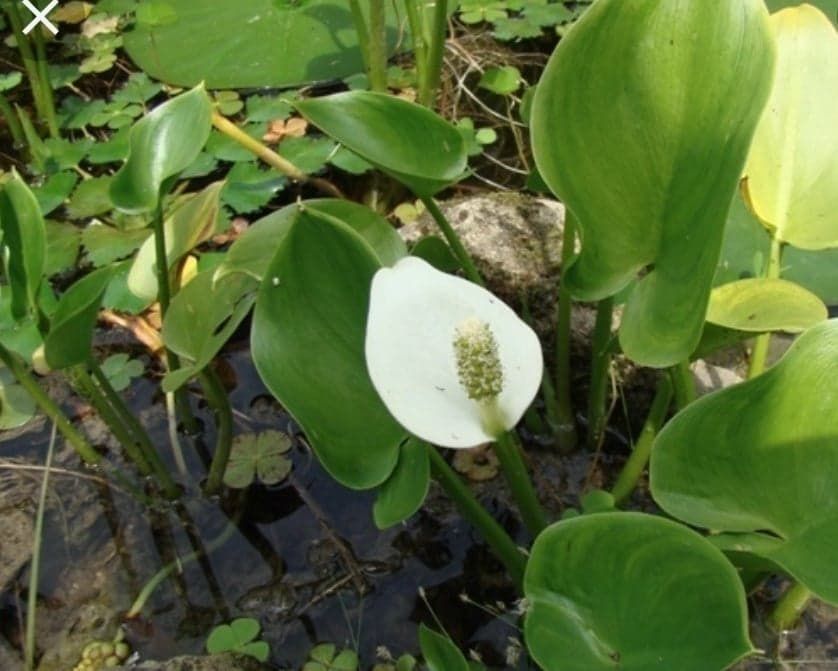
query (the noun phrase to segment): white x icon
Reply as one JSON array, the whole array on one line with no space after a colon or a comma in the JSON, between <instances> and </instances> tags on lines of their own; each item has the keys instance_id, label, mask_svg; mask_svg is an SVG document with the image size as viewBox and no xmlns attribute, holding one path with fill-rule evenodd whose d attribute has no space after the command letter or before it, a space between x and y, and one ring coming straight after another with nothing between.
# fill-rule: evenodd
<instances>
[{"instance_id":1,"label":"white x icon","mask_svg":"<svg viewBox=\"0 0 838 671\"><path fill-rule=\"evenodd\" d=\"M23 34L27 34L40 23L42 24L55 35L58 33L58 28L47 18L47 14L53 10L58 3L58 0L53 0L41 11L31 3L30 0L22 0L24 5L35 17L23 30Z\"/></svg>"}]
</instances>

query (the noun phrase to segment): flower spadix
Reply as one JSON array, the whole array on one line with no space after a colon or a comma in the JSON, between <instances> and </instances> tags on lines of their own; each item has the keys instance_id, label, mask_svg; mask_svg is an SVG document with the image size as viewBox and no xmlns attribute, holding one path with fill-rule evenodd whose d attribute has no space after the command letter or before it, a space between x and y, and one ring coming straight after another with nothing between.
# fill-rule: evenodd
<instances>
[{"instance_id":1,"label":"flower spadix","mask_svg":"<svg viewBox=\"0 0 838 671\"><path fill-rule=\"evenodd\" d=\"M432 443L446 447L465 448L491 441L516 424L533 399L541 382L543 366L540 344L536 335L511 309L488 291L468 281L439 271L421 259L409 256L375 274L372 283L365 344L367 366L373 385L394 418L411 433Z\"/></svg>"}]
</instances>

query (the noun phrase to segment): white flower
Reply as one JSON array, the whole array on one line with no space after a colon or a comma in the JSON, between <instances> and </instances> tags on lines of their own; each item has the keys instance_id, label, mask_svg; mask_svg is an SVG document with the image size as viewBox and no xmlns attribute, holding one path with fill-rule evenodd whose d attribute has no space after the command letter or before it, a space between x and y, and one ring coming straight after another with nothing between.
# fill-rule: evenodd
<instances>
[{"instance_id":1,"label":"white flower","mask_svg":"<svg viewBox=\"0 0 838 671\"><path fill-rule=\"evenodd\" d=\"M417 257L406 257L391 268L383 268L376 273L372 283L365 344L367 366L373 385L394 418L411 433L429 442L445 447L466 448L494 440L503 432L515 426L535 396L542 378L543 362L539 340L534 332L507 306L485 289L468 281L442 272Z\"/></svg>"}]
</instances>

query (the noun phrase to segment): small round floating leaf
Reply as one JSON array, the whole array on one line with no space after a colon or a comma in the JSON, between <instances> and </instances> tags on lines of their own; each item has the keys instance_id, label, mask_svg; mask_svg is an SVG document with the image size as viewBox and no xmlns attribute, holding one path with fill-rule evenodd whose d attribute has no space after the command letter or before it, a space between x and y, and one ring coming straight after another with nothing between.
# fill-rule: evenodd
<instances>
[{"instance_id":1,"label":"small round floating leaf","mask_svg":"<svg viewBox=\"0 0 838 671\"><path fill-rule=\"evenodd\" d=\"M778 239L804 249L815 250L838 246L838 90L838 33L827 17L809 4L783 9L770 17L778 47L777 70L771 95L754 136L745 170L746 190L752 209Z\"/></svg>"},{"instance_id":2,"label":"small round floating leaf","mask_svg":"<svg viewBox=\"0 0 838 671\"><path fill-rule=\"evenodd\" d=\"M110 188L110 196L116 208L131 213L152 212L158 205L161 187L167 179L178 174L192 163L201 151L210 134L212 109L210 101L203 86L199 86L164 103L135 123L131 130L129 138L129 153L126 162L114 176Z\"/></svg>"},{"instance_id":3,"label":"small round floating leaf","mask_svg":"<svg viewBox=\"0 0 838 671\"><path fill-rule=\"evenodd\" d=\"M331 217L306 208L299 208L282 244L269 265L257 297L251 334L252 357L262 380L302 427L325 468L341 483L356 490L374 487L386 480L396 465L399 447L405 433L388 412L378 396L367 373L364 356L364 338L371 280L380 265L371 247L348 226Z\"/></svg>"},{"instance_id":4,"label":"small round floating leaf","mask_svg":"<svg viewBox=\"0 0 838 671\"><path fill-rule=\"evenodd\" d=\"M800 332L828 318L828 309L816 295L797 284L782 279L752 278L721 285L712 290L706 320L711 323L742 331L760 332L775 331Z\"/></svg>"},{"instance_id":5,"label":"small round floating leaf","mask_svg":"<svg viewBox=\"0 0 838 671\"><path fill-rule=\"evenodd\" d=\"M687 671L721 671L753 650L748 640L746 598L736 571L720 551L694 532L672 521L644 514L619 512L584 515L553 524L540 534L533 545L524 580L524 592L530 608L525 621L525 638L531 655L545 671L648 671L652 669Z\"/></svg>"},{"instance_id":6,"label":"small round floating leaf","mask_svg":"<svg viewBox=\"0 0 838 671\"><path fill-rule=\"evenodd\" d=\"M352 91L296 102L295 106L309 121L352 151L404 184L419 196L430 196L457 181L466 169L467 154L461 134L455 127L427 108L387 94L363 91Z\"/></svg>"},{"instance_id":7,"label":"small round floating leaf","mask_svg":"<svg viewBox=\"0 0 838 671\"><path fill-rule=\"evenodd\" d=\"M763 104L770 90L774 54L767 13L762 0L688 0L678 3L667 0L597 0L560 42L540 81L533 101L531 123L535 161L543 179L576 215L581 230L582 252L564 277L575 297L595 301L615 294L646 270L628 298L620 329L620 342L629 357L645 365L665 367L688 357L699 340L727 214Z\"/></svg>"},{"instance_id":8,"label":"small round floating leaf","mask_svg":"<svg viewBox=\"0 0 838 671\"><path fill-rule=\"evenodd\" d=\"M741 550L750 551L777 563L820 598L838 605L838 483L838 414L835 410L838 373L838 320L828 320L813 327L802 334L778 363L754 379L701 398L673 418L657 437L652 451L650 470L652 495L665 512L692 525L741 535Z\"/></svg>"}]
</instances>

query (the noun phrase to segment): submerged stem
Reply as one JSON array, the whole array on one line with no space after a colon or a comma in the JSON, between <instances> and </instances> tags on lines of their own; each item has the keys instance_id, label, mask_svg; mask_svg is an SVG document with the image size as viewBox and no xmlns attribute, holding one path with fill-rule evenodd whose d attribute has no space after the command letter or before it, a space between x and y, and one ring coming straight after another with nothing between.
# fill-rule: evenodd
<instances>
[{"instance_id":1,"label":"submerged stem","mask_svg":"<svg viewBox=\"0 0 838 671\"><path fill-rule=\"evenodd\" d=\"M446 240L449 246L469 279L476 284L484 287L484 282L471 257L463 245L459 237L435 201L430 197L420 196L421 201L433 218Z\"/></svg>"},{"instance_id":2,"label":"submerged stem","mask_svg":"<svg viewBox=\"0 0 838 671\"><path fill-rule=\"evenodd\" d=\"M757 336L755 340L751 355L748 374L748 378L750 379L762 373L764 369L771 339L771 333L767 332ZM783 243L778 238L772 237L770 255L766 267L764 277L771 279L779 278L780 274L783 248Z\"/></svg>"},{"instance_id":3,"label":"submerged stem","mask_svg":"<svg viewBox=\"0 0 838 671\"><path fill-rule=\"evenodd\" d=\"M568 452L575 448L578 440L575 418L572 405L570 377L570 342L572 299L563 279L558 286L558 308L555 351L556 355L555 374L555 392L557 400L557 415L558 425L556 433L557 445L561 451ZM565 218L561 256L561 264L562 274L566 271L575 253L576 219L569 209L565 208Z\"/></svg>"},{"instance_id":4,"label":"submerged stem","mask_svg":"<svg viewBox=\"0 0 838 671\"><path fill-rule=\"evenodd\" d=\"M514 542L496 520L492 518L435 448L429 448L429 452L432 471L434 477L454 501L465 519L475 526L494 553L502 562L518 588L522 586L525 564L525 558Z\"/></svg>"},{"instance_id":5,"label":"submerged stem","mask_svg":"<svg viewBox=\"0 0 838 671\"><path fill-rule=\"evenodd\" d=\"M609 375L611 360L610 343L614 301L612 297L599 300L592 341L592 351L591 378L588 405L588 424L587 445L589 449L595 449L599 444L604 431L607 418L606 407Z\"/></svg>"},{"instance_id":6,"label":"submerged stem","mask_svg":"<svg viewBox=\"0 0 838 671\"><path fill-rule=\"evenodd\" d=\"M504 431L497 439L494 445L495 451L506 479L520 512L525 525L534 539L547 525L547 517L539 501L521 453L521 447L513 431Z\"/></svg>"},{"instance_id":7,"label":"submerged stem","mask_svg":"<svg viewBox=\"0 0 838 671\"><path fill-rule=\"evenodd\" d=\"M205 489L205 493L209 495L217 494L221 489L231 449L233 425L233 415L228 396L218 375L211 366L207 366L199 375L199 379L204 391L208 403L215 413L217 432L216 445Z\"/></svg>"}]
</instances>

